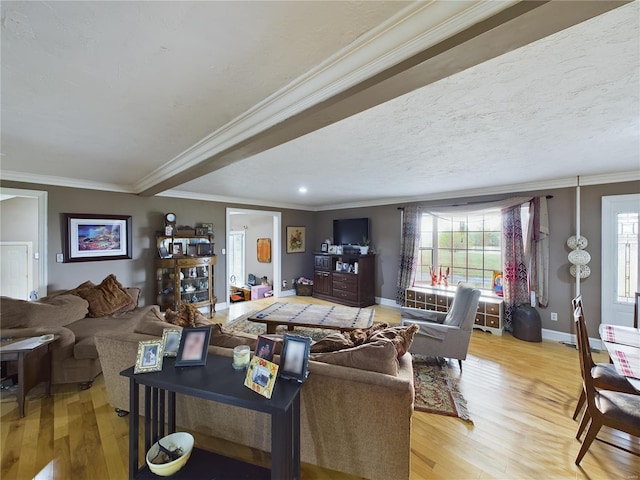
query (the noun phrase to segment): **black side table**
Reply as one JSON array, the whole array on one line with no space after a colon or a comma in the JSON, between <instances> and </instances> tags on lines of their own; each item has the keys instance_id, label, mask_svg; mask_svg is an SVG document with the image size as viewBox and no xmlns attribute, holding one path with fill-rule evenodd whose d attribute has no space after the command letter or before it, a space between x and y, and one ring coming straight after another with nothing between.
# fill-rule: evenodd
<instances>
[{"instance_id":1,"label":"black side table","mask_svg":"<svg viewBox=\"0 0 640 480\"><path fill-rule=\"evenodd\" d=\"M50 344L57 340L55 336L50 340L41 341L39 337L19 338L9 343L0 345L0 361L16 361L18 365L18 385L17 398L20 419L25 416L25 398L29 391L35 386L43 382L46 382L46 395L49 396L51 387L51 357Z\"/></svg>"},{"instance_id":2,"label":"black side table","mask_svg":"<svg viewBox=\"0 0 640 480\"><path fill-rule=\"evenodd\" d=\"M271 439L271 472L267 469L212 453L195 447L187 464L172 478L193 480L201 478L209 479L214 471L217 478L250 479L270 478L274 480L299 480L300 454L300 392L302 384L281 380L276 383L271 399L266 399L244 386L245 371L237 372L232 369L232 357L209 355L205 366L175 368L173 358L165 358L162 371L135 375L131 366L120 374L130 379L129 479L158 478L148 470L146 463L141 469L138 464L139 444L139 385L145 386L144 424L145 454L156 441L165 435L165 411L167 412L168 434L176 432L176 393L266 413L271 415L272 434ZM229 471L232 476L224 477L224 471Z\"/></svg>"}]
</instances>

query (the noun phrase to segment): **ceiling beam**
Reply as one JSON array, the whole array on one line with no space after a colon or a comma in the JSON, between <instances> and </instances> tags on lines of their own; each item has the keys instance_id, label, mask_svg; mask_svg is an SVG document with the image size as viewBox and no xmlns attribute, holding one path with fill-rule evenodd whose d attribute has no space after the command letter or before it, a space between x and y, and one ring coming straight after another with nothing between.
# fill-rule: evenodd
<instances>
[{"instance_id":1,"label":"ceiling beam","mask_svg":"<svg viewBox=\"0 0 640 480\"><path fill-rule=\"evenodd\" d=\"M177 171L172 175L140 189L140 195L150 196L175 187L282 144L434 82L599 15L629 2L627 1L523 1L503 10L468 28L355 85L324 100L212 155L197 163Z\"/></svg>"}]
</instances>

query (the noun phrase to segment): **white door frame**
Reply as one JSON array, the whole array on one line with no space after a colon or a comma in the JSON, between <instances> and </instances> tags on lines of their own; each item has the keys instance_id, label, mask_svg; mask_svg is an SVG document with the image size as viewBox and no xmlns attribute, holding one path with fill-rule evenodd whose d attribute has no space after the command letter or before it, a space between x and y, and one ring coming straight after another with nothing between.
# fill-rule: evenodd
<instances>
[{"instance_id":1,"label":"white door frame","mask_svg":"<svg viewBox=\"0 0 640 480\"><path fill-rule=\"evenodd\" d=\"M602 196L602 217L601 286L601 323L610 324L632 326L633 318L633 303L623 303L615 301L616 282L611 281L616 273L615 267L618 263L616 253L617 214L629 210L629 205L637 211L640 209L640 194ZM636 291L640 290L640 285L636 285Z\"/></svg>"},{"instance_id":2,"label":"white door frame","mask_svg":"<svg viewBox=\"0 0 640 480\"><path fill-rule=\"evenodd\" d=\"M271 216L273 220L272 260L273 264L273 294L275 298L279 298L281 294L281 260L282 256L281 247L281 212L273 211L258 210L234 208L228 207L226 210L226 220L225 245L226 245L231 228L230 220L232 215L245 214ZM226 253L225 247L225 266L226 270L225 275L225 294L227 299L231 287L228 274L229 268L229 257Z\"/></svg>"},{"instance_id":3,"label":"white door frame","mask_svg":"<svg viewBox=\"0 0 640 480\"><path fill-rule=\"evenodd\" d=\"M44 191L0 187L0 194L34 198L38 199L38 235L39 251L33 253L37 253L39 257L38 266L38 275L39 279L38 292L38 299L47 295L48 281L48 221L48 192Z\"/></svg>"}]
</instances>

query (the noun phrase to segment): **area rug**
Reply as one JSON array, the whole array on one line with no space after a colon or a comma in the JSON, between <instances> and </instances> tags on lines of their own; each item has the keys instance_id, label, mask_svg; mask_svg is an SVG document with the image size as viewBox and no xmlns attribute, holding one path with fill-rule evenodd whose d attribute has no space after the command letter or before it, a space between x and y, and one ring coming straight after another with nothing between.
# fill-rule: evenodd
<instances>
[{"instance_id":1,"label":"area rug","mask_svg":"<svg viewBox=\"0 0 640 480\"><path fill-rule=\"evenodd\" d=\"M473 424L467 409L467 403L458 388L458 382L450 375L448 366L435 358L418 355L413 355L414 383L415 394L414 405L415 410L424 412L456 417Z\"/></svg>"}]
</instances>

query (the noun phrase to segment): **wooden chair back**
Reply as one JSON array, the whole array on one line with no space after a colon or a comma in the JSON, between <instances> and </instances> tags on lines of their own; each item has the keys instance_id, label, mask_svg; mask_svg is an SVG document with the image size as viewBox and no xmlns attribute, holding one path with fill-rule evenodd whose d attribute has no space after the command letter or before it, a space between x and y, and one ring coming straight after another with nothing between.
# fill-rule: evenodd
<instances>
[{"instance_id":1,"label":"wooden chair back","mask_svg":"<svg viewBox=\"0 0 640 480\"><path fill-rule=\"evenodd\" d=\"M596 408L595 403L595 389L591 372L593 362L591 357L591 353L586 325L581 308L577 307L574 311L574 320L576 325L577 335L577 340L584 391L586 396L587 406L588 411Z\"/></svg>"},{"instance_id":2,"label":"wooden chair back","mask_svg":"<svg viewBox=\"0 0 640 480\"><path fill-rule=\"evenodd\" d=\"M586 333L586 323L584 317L584 311L582 299L582 295L579 295L572 300L572 304L574 312L574 320L575 316L576 309L579 309L583 324L585 325L584 330ZM587 333L586 345L584 348L587 353L588 357L588 364L590 365L589 369L593 368L596 364L593 360L590 345L588 338L588 334ZM579 334L576 329L576 338Z\"/></svg>"},{"instance_id":3,"label":"wooden chair back","mask_svg":"<svg viewBox=\"0 0 640 480\"><path fill-rule=\"evenodd\" d=\"M640 303L640 292L635 292L635 296L634 317L634 325L633 323L634 328L638 328Z\"/></svg>"}]
</instances>

